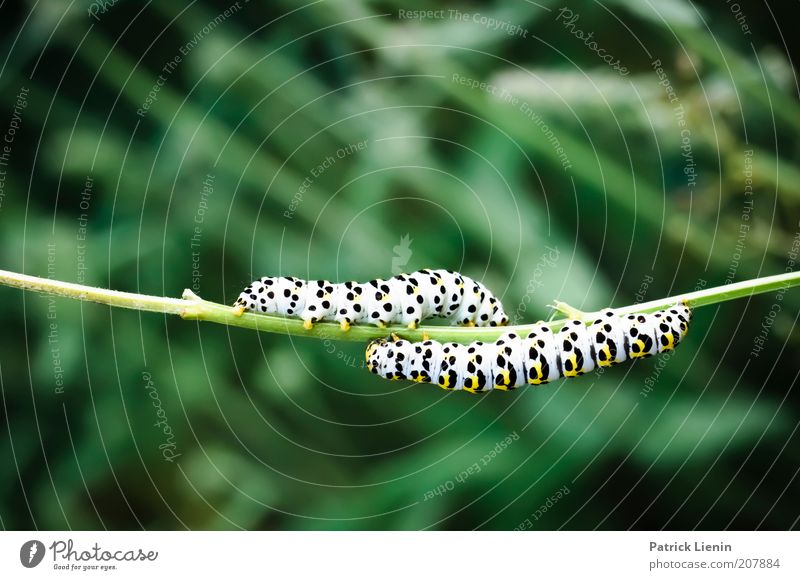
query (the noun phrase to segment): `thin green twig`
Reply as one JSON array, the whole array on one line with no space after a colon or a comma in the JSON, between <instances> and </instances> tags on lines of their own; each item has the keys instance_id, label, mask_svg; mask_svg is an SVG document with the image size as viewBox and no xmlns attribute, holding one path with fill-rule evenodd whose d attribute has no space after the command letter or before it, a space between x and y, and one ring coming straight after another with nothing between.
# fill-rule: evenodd
<instances>
[{"instance_id":1,"label":"thin green twig","mask_svg":"<svg viewBox=\"0 0 800 580\"><path fill-rule=\"evenodd\" d=\"M531 330L531 324L505 327L469 327L423 326L413 330L397 326L382 329L371 325L355 325L345 332L335 323L317 323L312 330L305 330L300 319L249 313L237 316L232 307L204 300L187 289L180 298L162 297L104 289L0 270L0 284L31 291L136 310L178 315L187 320L204 321L267 332L334 340L365 341L386 336L391 332L410 340L422 340L425 335L435 340L467 343L478 340L493 341L506 331L514 331L521 334ZM693 308L705 306L739 298L775 291L800 285L800 271L755 279L628 306L616 309L621 314L654 312L684 300ZM557 301L554 308L570 318L590 320L597 316L597 312L584 312ZM564 324L564 318L543 323L555 330Z\"/></svg>"}]
</instances>

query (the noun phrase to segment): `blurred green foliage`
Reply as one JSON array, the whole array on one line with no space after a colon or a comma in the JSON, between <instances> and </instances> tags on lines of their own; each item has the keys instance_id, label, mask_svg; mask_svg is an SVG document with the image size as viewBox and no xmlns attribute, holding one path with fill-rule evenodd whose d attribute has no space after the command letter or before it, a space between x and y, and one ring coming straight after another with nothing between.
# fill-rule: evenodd
<instances>
[{"instance_id":1,"label":"blurred green foliage","mask_svg":"<svg viewBox=\"0 0 800 580\"><path fill-rule=\"evenodd\" d=\"M797 16L791 3L741 3L742 15L720 2L569 1L445 3L442 17L404 18L400 12L433 8L420 1L330 0L303 5L290 2L78 3L56 1L3 3L0 133L17 118L0 199L0 268L171 297L190 287L206 299L229 303L252 277L281 274L340 281L393 275L392 268L450 267L483 280L522 323L550 316L546 304L557 297L585 310L620 305L786 270L800 226L797 81L790 59L798 40L781 28ZM363 345L268 335L3 290L0 311L0 390L5 434L0 442L0 524L5 528L239 529L786 528L797 527L798 457L798 291L699 310L688 340L669 360L648 360L576 381L481 396L378 380L362 369ZM574 30L590 33L598 48L621 59L631 74L615 73ZM569 493L540 510L564 486ZM563 7L580 16L571 25Z\"/></svg>"}]
</instances>

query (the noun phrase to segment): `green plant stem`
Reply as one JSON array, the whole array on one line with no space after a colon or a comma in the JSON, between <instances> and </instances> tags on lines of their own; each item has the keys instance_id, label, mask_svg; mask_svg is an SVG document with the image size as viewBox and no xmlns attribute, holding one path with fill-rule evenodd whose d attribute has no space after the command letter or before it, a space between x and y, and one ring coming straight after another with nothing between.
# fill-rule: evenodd
<instances>
[{"instance_id":1,"label":"green plant stem","mask_svg":"<svg viewBox=\"0 0 800 580\"><path fill-rule=\"evenodd\" d=\"M310 330L305 329L301 319L250 313L237 316L232 307L204 300L189 290L184 290L182 298L172 298L117 291L42 278L0 270L0 284L31 291L136 310L178 315L184 319L210 322L268 332L334 340L366 341L395 333L404 338L415 341L427 336L434 340L467 343L478 340L493 341L505 332L512 331L522 334L531 330L532 324L504 327L463 327L425 326L412 330L397 326L382 329L371 325L353 325L349 331L343 331L336 323L318 323ZM621 314L654 312L684 300L692 309L739 298L780 290L800 285L800 271L755 279L628 306L615 310ZM597 316L597 312L584 312L557 301L553 307L570 318L592 320ZM555 330L564 324L564 318L544 323Z\"/></svg>"}]
</instances>

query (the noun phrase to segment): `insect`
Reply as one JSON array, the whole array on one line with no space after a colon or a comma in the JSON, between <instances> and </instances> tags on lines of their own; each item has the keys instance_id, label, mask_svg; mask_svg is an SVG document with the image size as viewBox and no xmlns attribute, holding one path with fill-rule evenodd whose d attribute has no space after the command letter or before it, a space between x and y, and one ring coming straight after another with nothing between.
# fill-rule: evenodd
<instances>
[{"instance_id":1,"label":"insect","mask_svg":"<svg viewBox=\"0 0 800 580\"><path fill-rule=\"evenodd\" d=\"M293 277L264 277L253 282L244 289L234 304L234 311L238 316L247 311L298 317L304 320L304 327L310 330L317 321L338 321L343 331L349 330L351 324L370 323L383 327L396 321L413 330L424 319L432 317L445 318L451 323L469 326L495 326L508 324L508 320L501 303L483 284L453 271L424 269L410 274L402 274L385 280L379 279L363 283L352 282L334 283L324 280L306 281Z\"/></svg>"},{"instance_id":2,"label":"insect","mask_svg":"<svg viewBox=\"0 0 800 580\"><path fill-rule=\"evenodd\" d=\"M607 367L632 359L644 357L674 349L686 334L691 318L691 311L685 302L655 313L620 316L610 309L601 311L598 318L590 324L571 319L556 333L540 322L525 336L509 331L492 343L475 342L466 345L429 340L415 343L394 337L370 342L366 350L367 367L373 373L387 379L433 383L450 390L464 390L475 393L494 389L509 390L525 384L541 385L563 377L580 376L598 367Z\"/></svg>"}]
</instances>

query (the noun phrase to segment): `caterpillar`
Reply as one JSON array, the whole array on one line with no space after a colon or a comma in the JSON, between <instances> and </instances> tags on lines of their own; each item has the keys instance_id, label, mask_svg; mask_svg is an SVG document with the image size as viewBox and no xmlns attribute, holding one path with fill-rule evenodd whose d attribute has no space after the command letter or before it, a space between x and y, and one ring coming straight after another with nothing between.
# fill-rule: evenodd
<instances>
[{"instance_id":1,"label":"caterpillar","mask_svg":"<svg viewBox=\"0 0 800 580\"><path fill-rule=\"evenodd\" d=\"M351 325L366 322L382 327L397 321L413 330L423 319L434 317L446 318L449 322L470 326L501 326L507 324L508 320L501 303L482 283L453 271L424 269L408 274L402 274L385 280L378 279L363 283L354 282L334 283L324 280L305 281L295 277L263 277L253 282L242 291L234 304L234 313L240 315L245 311L300 317L304 322L304 327L310 330L317 321L337 321L345 332Z\"/></svg>"},{"instance_id":2,"label":"caterpillar","mask_svg":"<svg viewBox=\"0 0 800 580\"><path fill-rule=\"evenodd\" d=\"M685 302L655 313L620 316L610 309L601 311L598 318L589 324L571 319L556 333L546 325L539 323L525 336L508 331L493 343L476 342L466 345L428 340L415 343L395 337L378 339L369 343L366 350L367 370L386 379L433 383L450 390L464 390L475 393L494 389L509 390L525 384L541 385L563 377L578 377L598 367L608 367L625 361L675 349L686 333L693 314Z\"/></svg>"}]
</instances>

